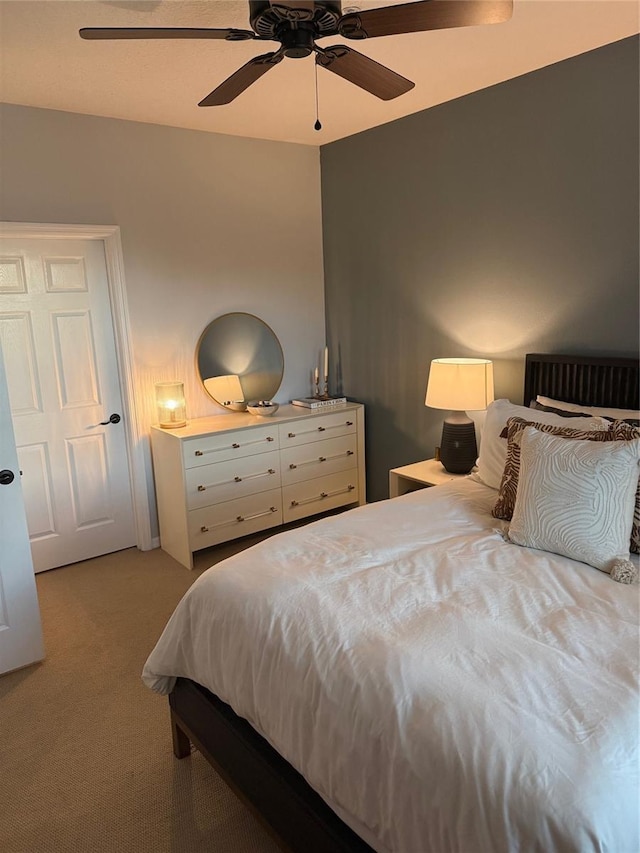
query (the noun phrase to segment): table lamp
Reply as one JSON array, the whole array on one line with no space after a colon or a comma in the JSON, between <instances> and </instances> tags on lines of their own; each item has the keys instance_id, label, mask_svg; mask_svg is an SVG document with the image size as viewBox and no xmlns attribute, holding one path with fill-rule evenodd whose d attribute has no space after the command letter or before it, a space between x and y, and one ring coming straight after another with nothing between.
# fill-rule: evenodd
<instances>
[{"instance_id":1,"label":"table lamp","mask_svg":"<svg viewBox=\"0 0 640 853\"><path fill-rule=\"evenodd\" d=\"M453 411L444 419L440 450L440 459L445 469L454 474L468 474L476 463L477 448L474 422L467 416L466 411L483 410L494 399L493 364L490 360L469 358L444 358L431 360L425 403L427 407Z\"/></svg>"},{"instance_id":2,"label":"table lamp","mask_svg":"<svg viewBox=\"0 0 640 853\"><path fill-rule=\"evenodd\" d=\"M178 381L164 381L155 384L155 389L159 426L165 429L179 428L186 425L186 410L183 383Z\"/></svg>"}]
</instances>

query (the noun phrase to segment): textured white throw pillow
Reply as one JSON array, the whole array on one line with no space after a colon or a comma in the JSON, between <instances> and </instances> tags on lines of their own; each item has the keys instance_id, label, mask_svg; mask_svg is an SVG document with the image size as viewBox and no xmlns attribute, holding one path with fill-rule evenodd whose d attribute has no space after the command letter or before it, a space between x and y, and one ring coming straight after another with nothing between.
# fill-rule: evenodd
<instances>
[{"instance_id":1,"label":"textured white throw pillow","mask_svg":"<svg viewBox=\"0 0 640 853\"><path fill-rule=\"evenodd\" d=\"M518 417L532 421L532 410L523 406L516 405L505 399L500 399L491 403L487 408L486 417L482 432L479 457L477 463L477 477L486 485L494 489L499 490L507 456L507 439L500 436L510 417ZM593 430L591 429L605 430L609 428L609 422L597 417L572 418L570 425L571 429ZM567 419L558 414L535 410L535 420L542 423L565 427L569 426Z\"/></svg>"},{"instance_id":2,"label":"textured white throw pillow","mask_svg":"<svg viewBox=\"0 0 640 853\"><path fill-rule=\"evenodd\" d=\"M600 443L568 439L544 433L532 427L526 427L522 435L520 476L514 512L508 536L516 544L559 554L588 564L606 572L611 572L615 562L629 559L629 540L633 518L640 460L640 440Z\"/></svg>"}]
</instances>

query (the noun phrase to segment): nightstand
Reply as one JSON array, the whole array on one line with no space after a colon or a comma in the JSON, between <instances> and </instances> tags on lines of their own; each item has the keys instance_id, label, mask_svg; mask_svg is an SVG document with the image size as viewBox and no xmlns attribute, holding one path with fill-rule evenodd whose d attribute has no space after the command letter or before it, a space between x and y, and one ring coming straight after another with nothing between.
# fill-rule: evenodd
<instances>
[{"instance_id":1,"label":"nightstand","mask_svg":"<svg viewBox=\"0 0 640 853\"><path fill-rule=\"evenodd\" d=\"M389 470L389 497L393 498L423 488L441 485L468 475L452 474L446 471L439 460L430 459L423 461Z\"/></svg>"}]
</instances>

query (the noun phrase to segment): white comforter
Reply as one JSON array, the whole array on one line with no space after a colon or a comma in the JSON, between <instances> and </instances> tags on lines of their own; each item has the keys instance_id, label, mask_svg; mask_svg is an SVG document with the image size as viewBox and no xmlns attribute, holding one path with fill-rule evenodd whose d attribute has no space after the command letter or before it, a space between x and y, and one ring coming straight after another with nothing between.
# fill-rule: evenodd
<instances>
[{"instance_id":1,"label":"white comforter","mask_svg":"<svg viewBox=\"0 0 640 853\"><path fill-rule=\"evenodd\" d=\"M143 678L154 691L170 692L176 676L188 677L210 689L250 722L376 850L397 853L603 851L635 853L640 849L638 826L638 585L626 586L579 562L506 543L489 511L496 492L467 480L364 507L276 536L229 559L203 573L181 601L145 666Z\"/></svg>"}]
</instances>

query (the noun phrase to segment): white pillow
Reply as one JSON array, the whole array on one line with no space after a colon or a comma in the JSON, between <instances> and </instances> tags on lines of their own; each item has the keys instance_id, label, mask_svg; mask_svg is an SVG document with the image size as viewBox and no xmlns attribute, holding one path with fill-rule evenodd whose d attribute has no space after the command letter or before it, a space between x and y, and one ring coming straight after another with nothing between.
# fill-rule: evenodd
<instances>
[{"instance_id":1,"label":"white pillow","mask_svg":"<svg viewBox=\"0 0 640 853\"><path fill-rule=\"evenodd\" d=\"M509 531L509 539L516 544L562 555L588 564L609 573L617 560L629 560L629 541L633 519L640 461L640 438L630 441L592 442L565 438L545 433L532 427L526 427L522 434L520 475L514 512Z\"/></svg>"},{"instance_id":2,"label":"white pillow","mask_svg":"<svg viewBox=\"0 0 640 853\"><path fill-rule=\"evenodd\" d=\"M535 400L542 405L558 409L569 412L578 412L590 415L611 418L615 420L624 420L629 419L640 420L640 411L615 408L594 407L584 406L557 400L538 395Z\"/></svg>"},{"instance_id":3,"label":"white pillow","mask_svg":"<svg viewBox=\"0 0 640 853\"><path fill-rule=\"evenodd\" d=\"M529 421L567 427L567 419L559 415L516 405L505 399L500 399L493 402L488 406L482 434L476 476L486 485L494 489L499 489L506 461L507 449L507 439L500 437L509 417L519 417ZM570 428L589 430L607 430L610 423L600 418L590 417L588 418L571 418Z\"/></svg>"}]
</instances>

